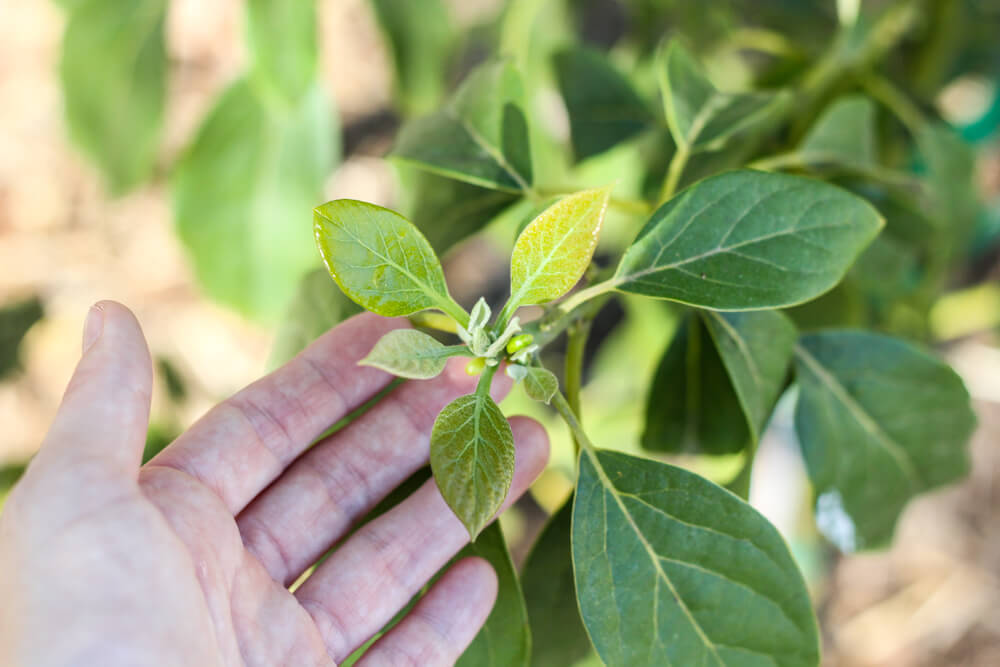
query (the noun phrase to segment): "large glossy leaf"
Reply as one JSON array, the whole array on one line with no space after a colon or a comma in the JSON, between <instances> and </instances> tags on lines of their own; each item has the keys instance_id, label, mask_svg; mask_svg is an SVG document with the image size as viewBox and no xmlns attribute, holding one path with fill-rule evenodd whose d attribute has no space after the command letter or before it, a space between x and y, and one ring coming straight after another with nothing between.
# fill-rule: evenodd
<instances>
[{"instance_id":1,"label":"large glossy leaf","mask_svg":"<svg viewBox=\"0 0 1000 667\"><path fill-rule=\"evenodd\" d=\"M691 150L718 148L730 139L764 123L773 116L789 100L785 94L765 92L753 93L731 93L719 91L708 78L694 58L676 39L666 46L660 65L660 85L668 125L676 143Z\"/></svg>"},{"instance_id":2,"label":"large glossy leaf","mask_svg":"<svg viewBox=\"0 0 1000 667\"><path fill-rule=\"evenodd\" d=\"M740 169L712 177L691 186L658 209L626 252L611 283L620 290L722 310L748 310L780 307L805 302L830 289L840 280L859 253L877 235L883 220L867 202L840 188L806 178Z\"/></svg>"},{"instance_id":3,"label":"large glossy leaf","mask_svg":"<svg viewBox=\"0 0 1000 667\"><path fill-rule=\"evenodd\" d=\"M42 303L36 296L28 299L3 305L0 309L0 380L20 366L20 345L25 335L44 315Z\"/></svg>"},{"instance_id":4,"label":"large glossy leaf","mask_svg":"<svg viewBox=\"0 0 1000 667\"><path fill-rule=\"evenodd\" d=\"M430 461L436 482L446 502L467 528L473 540L498 511L509 490L514 470L514 444L510 426L497 405L484 391L457 398L447 405L438 416L433 426L430 441Z\"/></svg>"},{"instance_id":5,"label":"large glossy leaf","mask_svg":"<svg viewBox=\"0 0 1000 667\"><path fill-rule=\"evenodd\" d=\"M303 276L290 305L281 319L276 332L269 363L272 368L288 361L321 335L337 324L360 311L360 307L344 295L325 269L319 267Z\"/></svg>"},{"instance_id":6,"label":"large glossy leaf","mask_svg":"<svg viewBox=\"0 0 1000 667\"><path fill-rule=\"evenodd\" d=\"M761 435L783 388L793 356L797 333L795 326L787 316L775 311L762 311L723 313L712 311L702 311L702 316L748 421L751 434L755 439Z\"/></svg>"},{"instance_id":7,"label":"large glossy leaf","mask_svg":"<svg viewBox=\"0 0 1000 667\"><path fill-rule=\"evenodd\" d=\"M600 229L604 219L610 195L610 187L580 192L562 199L541 213L519 235L511 254L511 289L510 306L541 304L557 298L569 291L581 278L589 265L597 244Z\"/></svg>"},{"instance_id":8,"label":"large glossy leaf","mask_svg":"<svg viewBox=\"0 0 1000 667\"><path fill-rule=\"evenodd\" d=\"M710 336L700 318L693 316L684 321L658 365L647 399L645 428L641 440L643 447L651 451L697 453L715 455L739 452L750 442L751 436L741 404L726 369Z\"/></svg>"},{"instance_id":9,"label":"large glossy leaf","mask_svg":"<svg viewBox=\"0 0 1000 667\"><path fill-rule=\"evenodd\" d=\"M457 663L456 667L526 667L530 656L532 640L522 588L498 521L483 530L475 541L464 548L457 558L476 556L486 559L492 566L498 578L498 594L491 613L483 627Z\"/></svg>"},{"instance_id":10,"label":"large glossy leaf","mask_svg":"<svg viewBox=\"0 0 1000 667\"><path fill-rule=\"evenodd\" d=\"M830 106L816 122L804 139L797 152L802 161L809 164L823 165L827 164L863 167L873 166L876 162L875 107L871 100L861 95L852 95L839 100Z\"/></svg>"},{"instance_id":11,"label":"large glossy leaf","mask_svg":"<svg viewBox=\"0 0 1000 667\"><path fill-rule=\"evenodd\" d=\"M317 33L315 0L297 0L293 3L282 0L248 0L246 5L249 49L251 60L251 76L257 86L280 95L286 103L295 104L312 86L317 72Z\"/></svg>"},{"instance_id":12,"label":"large glossy leaf","mask_svg":"<svg viewBox=\"0 0 1000 667\"><path fill-rule=\"evenodd\" d=\"M762 515L734 495L692 473L670 465L607 451L585 451L581 456L573 519L573 557L578 597L584 623L601 659L610 667L634 667L672 665L777 665L781 667L815 667L820 662L817 629L807 589L783 539Z\"/></svg>"},{"instance_id":13,"label":"large glossy leaf","mask_svg":"<svg viewBox=\"0 0 1000 667\"><path fill-rule=\"evenodd\" d=\"M70 11L63 40L60 73L64 97L66 119L72 139L99 166L112 193L120 194L136 186L149 176L155 161L160 138L166 92L167 59L164 40L166 3L162 0L79 0Z\"/></svg>"},{"instance_id":14,"label":"large glossy leaf","mask_svg":"<svg viewBox=\"0 0 1000 667\"><path fill-rule=\"evenodd\" d=\"M447 7L441 0L423 0L417 3L410 0L372 0L372 5L392 56L395 93L400 106L409 114L430 112L437 107L444 94L455 35Z\"/></svg>"},{"instance_id":15,"label":"large glossy leaf","mask_svg":"<svg viewBox=\"0 0 1000 667\"><path fill-rule=\"evenodd\" d=\"M976 423L968 394L958 376L948 366L914 346L897 339L867 332L838 330L804 336L796 350L796 375L800 390L796 414L796 426L810 476L817 494L817 522L824 533L844 551L881 546L891 538L895 522L907 502L917 494L961 478L968 469L966 443Z\"/></svg>"},{"instance_id":16,"label":"large glossy leaf","mask_svg":"<svg viewBox=\"0 0 1000 667\"><path fill-rule=\"evenodd\" d=\"M575 48L555 54L555 66L558 84L569 115L571 138L576 160L582 160L603 152L643 131L652 124L653 116L646 103L635 90L629 80L612 65L604 54L587 48Z\"/></svg>"},{"instance_id":17,"label":"large glossy leaf","mask_svg":"<svg viewBox=\"0 0 1000 667\"><path fill-rule=\"evenodd\" d=\"M316 85L293 108L281 109L265 105L247 80L239 80L223 94L208 115L191 146L175 171L173 183L174 208L179 235L190 255L197 277L210 296L260 320L274 320L286 308L302 276L318 263L308 220L338 151L333 112L325 93Z\"/></svg>"},{"instance_id":18,"label":"large glossy leaf","mask_svg":"<svg viewBox=\"0 0 1000 667\"><path fill-rule=\"evenodd\" d=\"M517 71L508 61L486 63L470 73L446 108L432 115L409 122L402 128L392 154L395 158L449 177L484 187L515 192L529 190L532 183L532 167L528 129L524 111L525 98L522 82Z\"/></svg>"},{"instance_id":19,"label":"large glossy leaf","mask_svg":"<svg viewBox=\"0 0 1000 667\"><path fill-rule=\"evenodd\" d=\"M400 208L420 230L439 254L443 254L454 245L480 230L507 208L520 199L519 195L481 187L402 164L398 169L402 186Z\"/></svg>"},{"instance_id":20,"label":"large glossy leaf","mask_svg":"<svg viewBox=\"0 0 1000 667\"><path fill-rule=\"evenodd\" d=\"M324 261L331 275L347 296L368 310L386 316L406 315L432 307L439 307L448 310L451 303L440 262L425 237L407 220L393 211L370 203L340 198L315 208L315 235Z\"/></svg>"},{"instance_id":21,"label":"large glossy leaf","mask_svg":"<svg viewBox=\"0 0 1000 667\"><path fill-rule=\"evenodd\" d=\"M444 369L447 361L450 357L470 354L466 345L446 346L427 334L411 329L399 329L385 334L359 364L376 367L398 376L413 379L428 379L438 376Z\"/></svg>"},{"instance_id":22,"label":"large glossy leaf","mask_svg":"<svg viewBox=\"0 0 1000 667\"><path fill-rule=\"evenodd\" d=\"M532 645L531 664L535 667L556 667L573 664L590 653L591 646L580 616L573 573L571 539L573 502L571 498L550 518L537 539L523 566L521 580L532 632Z\"/></svg>"}]
</instances>

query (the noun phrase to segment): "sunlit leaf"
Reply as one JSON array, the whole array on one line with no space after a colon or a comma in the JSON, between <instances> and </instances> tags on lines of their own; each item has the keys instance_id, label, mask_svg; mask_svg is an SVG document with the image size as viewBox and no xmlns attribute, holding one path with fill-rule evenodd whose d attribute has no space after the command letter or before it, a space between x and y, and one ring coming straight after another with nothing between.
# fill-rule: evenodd
<instances>
[{"instance_id":1,"label":"sunlit leaf","mask_svg":"<svg viewBox=\"0 0 1000 667\"><path fill-rule=\"evenodd\" d=\"M838 283L861 250L875 237L882 225L880 216L867 202L842 189L814 180L786 175L740 170L709 178L686 189L657 210L624 255L611 284L621 290L721 310L745 310L774 308L805 302L825 292Z\"/></svg>"},{"instance_id":2,"label":"sunlit leaf","mask_svg":"<svg viewBox=\"0 0 1000 667\"><path fill-rule=\"evenodd\" d=\"M476 393L458 398L446 406L437 417L432 430L430 442L430 460L435 479L444 499L470 532L473 540L499 509L509 490L514 470L514 446L512 432L506 419L494 401L485 393Z\"/></svg>"},{"instance_id":3,"label":"sunlit leaf","mask_svg":"<svg viewBox=\"0 0 1000 667\"><path fill-rule=\"evenodd\" d=\"M251 60L250 75L255 84L280 95L287 103L294 104L309 91L316 77L318 52L317 45L316 0L248 0L246 6L248 43Z\"/></svg>"},{"instance_id":4,"label":"sunlit leaf","mask_svg":"<svg viewBox=\"0 0 1000 667\"><path fill-rule=\"evenodd\" d=\"M156 159L161 133L166 93L167 61L164 34L166 3L162 0L139 1L135 0L81 0L73 3L63 38L60 71L67 125L74 141L101 168L111 194L121 194L139 184L150 175Z\"/></svg>"},{"instance_id":5,"label":"sunlit leaf","mask_svg":"<svg viewBox=\"0 0 1000 667\"><path fill-rule=\"evenodd\" d=\"M610 195L610 187L580 192L562 199L544 211L523 230L516 241L511 258L511 292L510 303L514 306L545 303L561 296L570 290L581 278L589 265L598 241L599 232L605 216Z\"/></svg>"},{"instance_id":6,"label":"sunlit leaf","mask_svg":"<svg viewBox=\"0 0 1000 667\"><path fill-rule=\"evenodd\" d=\"M407 123L400 132L392 156L400 160L445 176L488 188L518 192L529 190L532 183L532 166L527 123L524 112L525 98L522 82L516 69L508 61L486 63L469 74L448 105L437 113Z\"/></svg>"},{"instance_id":7,"label":"sunlit leaf","mask_svg":"<svg viewBox=\"0 0 1000 667\"><path fill-rule=\"evenodd\" d=\"M577 593L584 623L601 658L608 667L659 667L665 665L777 665L784 667L816 667L820 661L817 628L808 591L783 538L765 518L733 494L692 473L670 465L608 451L584 452L581 456L573 519L572 540Z\"/></svg>"},{"instance_id":8,"label":"sunlit leaf","mask_svg":"<svg viewBox=\"0 0 1000 667\"><path fill-rule=\"evenodd\" d=\"M558 83L569 117L572 143L576 159L581 160L603 152L641 132L652 124L653 116L647 105L635 90L629 80L609 63L606 56L600 52L584 48L576 48L558 53L554 58Z\"/></svg>"},{"instance_id":9,"label":"sunlit leaf","mask_svg":"<svg viewBox=\"0 0 1000 667\"><path fill-rule=\"evenodd\" d=\"M718 148L728 140L766 122L789 100L787 94L766 92L752 93L730 93L717 90L694 58L677 40L673 40L665 48L660 65L660 84L668 126L677 144L692 149Z\"/></svg>"},{"instance_id":10,"label":"sunlit leaf","mask_svg":"<svg viewBox=\"0 0 1000 667\"><path fill-rule=\"evenodd\" d=\"M549 519L528 555L522 570L522 584L532 631L532 665L539 667L550 665L571 665L591 653L591 646L581 619L577 602L573 570L571 540L572 497Z\"/></svg>"},{"instance_id":11,"label":"sunlit leaf","mask_svg":"<svg viewBox=\"0 0 1000 667\"><path fill-rule=\"evenodd\" d=\"M447 360L451 357L471 354L464 345L446 346L425 333L410 329L398 329L385 334L359 364L376 367L401 377L416 379L429 379L438 375L444 370Z\"/></svg>"},{"instance_id":12,"label":"sunlit leaf","mask_svg":"<svg viewBox=\"0 0 1000 667\"><path fill-rule=\"evenodd\" d=\"M356 200L339 199L315 208L315 235L324 261L331 275L347 296L368 310L386 316L406 315L432 307L447 307L450 301L441 265L425 237L409 221L389 209Z\"/></svg>"},{"instance_id":13,"label":"sunlit leaf","mask_svg":"<svg viewBox=\"0 0 1000 667\"><path fill-rule=\"evenodd\" d=\"M891 539L895 523L907 502L919 493L960 479L968 470L966 444L976 422L967 392L957 374L940 361L908 343L882 335L860 331L836 330L803 336L796 350L796 378L800 388L795 422L809 474L817 494L817 522L824 533L844 551L876 547Z\"/></svg>"},{"instance_id":14,"label":"sunlit leaf","mask_svg":"<svg viewBox=\"0 0 1000 667\"><path fill-rule=\"evenodd\" d=\"M188 251L200 283L210 296L260 320L275 320L288 305L302 276L318 263L309 225L310 210L321 198L324 183L338 152L333 111L323 90L314 86L293 109L276 109L263 103L247 80L239 80L222 95L208 115L191 146L176 168L173 181L173 197L178 234Z\"/></svg>"}]
</instances>

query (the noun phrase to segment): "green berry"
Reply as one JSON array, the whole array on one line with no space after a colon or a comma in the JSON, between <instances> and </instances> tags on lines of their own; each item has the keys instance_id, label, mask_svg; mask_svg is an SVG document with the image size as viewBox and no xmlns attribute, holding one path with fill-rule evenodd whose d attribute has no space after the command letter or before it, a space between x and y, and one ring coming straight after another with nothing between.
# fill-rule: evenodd
<instances>
[{"instance_id":1,"label":"green berry","mask_svg":"<svg viewBox=\"0 0 1000 667\"><path fill-rule=\"evenodd\" d=\"M486 366L487 361L485 357L476 357L467 364L465 368L466 373L471 376L476 376L482 373Z\"/></svg>"},{"instance_id":2,"label":"green berry","mask_svg":"<svg viewBox=\"0 0 1000 667\"><path fill-rule=\"evenodd\" d=\"M512 355L532 344L533 340L533 336L530 334L522 334L512 337L506 346L507 354Z\"/></svg>"}]
</instances>

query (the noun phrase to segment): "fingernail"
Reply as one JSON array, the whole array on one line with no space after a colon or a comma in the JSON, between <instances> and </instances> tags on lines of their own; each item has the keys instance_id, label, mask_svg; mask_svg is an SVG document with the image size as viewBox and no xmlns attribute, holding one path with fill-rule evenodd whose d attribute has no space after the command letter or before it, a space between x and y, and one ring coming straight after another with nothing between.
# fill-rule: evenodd
<instances>
[{"instance_id":1,"label":"fingernail","mask_svg":"<svg viewBox=\"0 0 1000 667\"><path fill-rule=\"evenodd\" d=\"M94 304L90 309L86 318L84 327L82 349L84 355L96 342L102 333L104 324L104 311L98 304Z\"/></svg>"}]
</instances>

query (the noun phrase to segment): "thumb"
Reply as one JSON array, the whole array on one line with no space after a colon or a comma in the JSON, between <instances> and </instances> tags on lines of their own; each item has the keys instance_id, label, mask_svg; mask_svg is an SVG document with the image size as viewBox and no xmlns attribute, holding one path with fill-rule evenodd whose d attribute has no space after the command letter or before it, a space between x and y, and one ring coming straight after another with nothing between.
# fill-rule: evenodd
<instances>
[{"instance_id":1,"label":"thumb","mask_svg":"<svg viewBox=\"0 0 1000 667\"><path fill-rule=\"evenodd\" d=\"M138 321L126 307L111 301L102 301L91 307L84 326L83 353L65 393L56 417L32 466L38 472L46 468L78 472L81 466L112 477L137 475L148 428L152 375L150 355Z\"/></svg>"}]
</instances>

